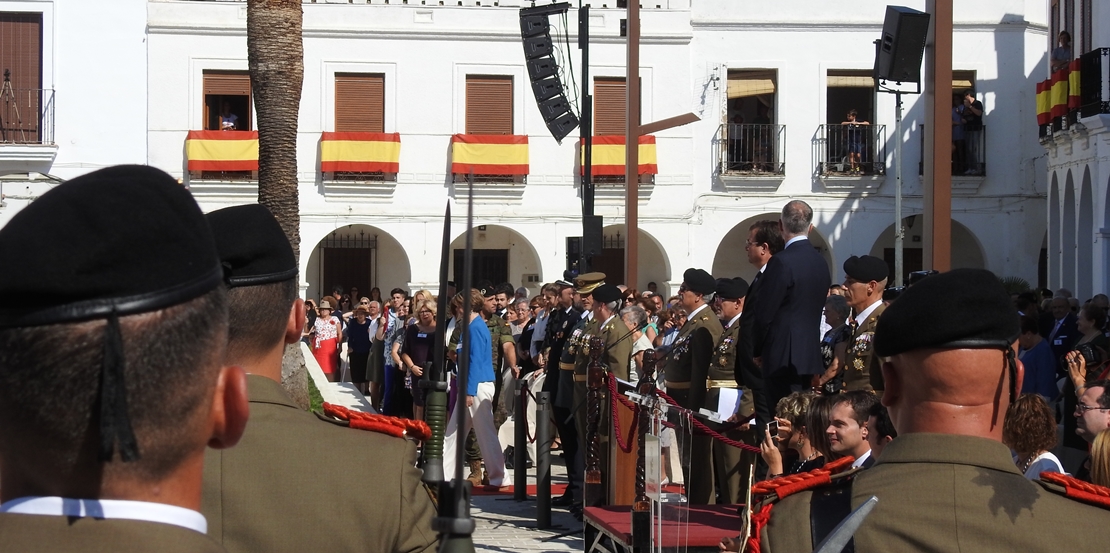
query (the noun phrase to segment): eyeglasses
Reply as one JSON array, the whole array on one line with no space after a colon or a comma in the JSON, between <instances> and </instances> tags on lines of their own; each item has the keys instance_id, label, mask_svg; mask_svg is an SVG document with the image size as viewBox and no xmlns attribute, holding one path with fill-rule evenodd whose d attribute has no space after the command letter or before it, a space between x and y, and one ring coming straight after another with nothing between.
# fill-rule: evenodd
<instances>
[{"instance_id":1,"label":"eyeglasses","mask_svg":"<svg viewBox=\"0 0 1110 553\"><path fill-rule=\"evenodd\" d=\"M434 313L432 310L428 309L422 309L417 312L420 314L428 313L430 314Z\"/></svg>"},{"instance_id":2,"label":"eyeglasses","mask_svg":"<svg viewBox=\"0 0 1110 553\"><path fill-rule=\"evenodd\" d=\"M1080 403L1076 405L1076 411L1080 413L1085 413L1091 410L1101 410L1099 411L1110 409L1110 408L1105 408L1094 406L1089 406Z\"/></svg>"},{"instance_id":3,"label":"eyeglasses","mask_svg":"<svg viewBox=\"0 0 1110 553\"><path fill-rule=\"evenodd\" d=\"M678 294L680 295L688 291L688 289L685 284L681 284L678 290Z\"/></svg>"},{"instance_id":4,"label":"eyeglasses","mask_svg":"<svg viewBox=\"0 0 1110 553\"><path fill-rule=\"evenodd\" d=\"M753 242L749 240L745 240L745 248L752 247L762 246L766 243Z\"/></svg>"},{"instance_id":5,"label":"eyeglasses","mask_svg":"<svg viewBox=\"0 0 1110 553\"><path fill-rule=\"evenodd\" d=\"M361 300L360 305L369 305L370 302L368 301L362 301Z\"/></svg>"}]
</instances>

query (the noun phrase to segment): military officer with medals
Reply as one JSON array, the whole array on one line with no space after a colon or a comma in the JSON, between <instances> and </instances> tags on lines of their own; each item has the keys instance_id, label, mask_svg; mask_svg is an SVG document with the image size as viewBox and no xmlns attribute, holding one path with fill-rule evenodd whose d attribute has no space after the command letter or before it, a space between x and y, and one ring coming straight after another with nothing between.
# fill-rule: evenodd
<instances>
[{"instance_id":1,"label":"military officer with medals","mask_svg":"<svg viewBox=\"0 0 1110 553\"><path fill-rule=\"evenodd\" d=\"M720 339L723 331L720 321L706 302L712 301L716 288L716 282L710 274L702 269L690 268L684 272L683 282L678 291L682 307L687 313L687 321L679 331L663 369L667 393L683 407L696 412L705 405L708 368L713 358L714 348ZM709 436L694 434L690 448L689 470L684 476L688 493L688 499L691 504L715 504L714 479L712 464L712 440ZM688 448L682 446L683 434L679 433L681 449L685 452Z\"/></svg>"},{"instance_id":2,"label":"military officer with medals","mask_svg":"<svg viewBox=\"0 0 1110 553\"><path fill-rule=\"evenodd\" d=\"M1015 355L1020 320L1009 294L994 273L979 269L958 269L932 276L906 289L877 322L872 349L881 357L885 388L882 400L899 435L884 448L872 468L840 471L826 463L821 485L771 486L755 509L770 516L753 519L753 539L747 545L765 553L810 553L853 510L875 495L878 504L861 523L846 548L861 553L901 551L941 552L1094 551L1110 540L1107 491L1061 474L1043 472L1040 480L1028 480L1016 466L1009 448L1002 443L1003 421L1022 384L1025 370ZM848 457L830 464L849 466Z\"/></svg>"},{"instance_id":3,"label":"military officer with medals","mask_svg":"<svg viewBox=\"0 0 1110 553\"><path fill-rule=\"evenodd\" d=\"M875 355L873 344L875 331L880 317L885 309L882 298L890 269L884 260L868 255L860 257L852 256L844 262L843 267L846 277L844 282L845 298L852 309L854 317L851 322L853 332L847 347L846 364L844 371L844 391L852 391L861 390L874 392L881 396L883 388L879 357Z\"/></svg>"},{"instance_id":4,"label":"military officer with medals","mask_svg":"<svg viewBox=\"0 0 1110 553\"><path fill-rule=\"evenodd\" d=\"M755 408L750 387L738 383L734 370L737 356L736 348L740 335L740 319L749 285L743 278L717 280L715 305L719 307L723 331L714 348L705 379L706 389L704 404L707 409L716 410L722 388L738 389L740 396L734 413L721 413L727 418L732 415L727 426L735 429L723 433L731 439L758 446L759 440L756 431L748 429L747 422L754 416ZM742 503L744 499L743 491L748 482L750 474L758 455L714 440L712 444L714 474L722 502L728 504ZM693 391L693 382L700 379L700 374L692 378L691 391ZM707 422L712 427L717 426Z\"/></svg>"},{"instance_id":5,"label":"military officer with medals","mask_svg":"<svg viewBox=\"0 0 1110 553\"><path fill-rule=\"evenodd\" d=\"M565 279L554 282L560 288L547 325L543 346L546 376L543 385L543 391L549 393L552 402L556 428L563 441L564 458L567 465L568 485L563 495L552 499L552 506L569 507L575 503L575 497L581 503L582 468L579 457L577 430L573 422L566 422L571 416L570 408L560 407L559 392L563 380L569 380L572 397L573 393L572 371L563 371L559 369L559 363L565 346L575 326L580 319L581 311L575 304L576 293L573 284Z\"/></svg>"},{"instance_id":6,"label":"military officer with medals","mask_svg":"<svg viewBox=\"0 0 1110 553\"><path fill-rule=\"evenodd\" d=\"M578 286L577 292L581 298L584 311L582 326L576 333L572 333L570 348L573 359L571 369L573 373L573 390L572 394L575 424L578 432L580 447L584 445L586 434L586 416L585 401L587 393L587 370L589 362L589 344L590 338L596 335L599 328L599 322L596 317L593 308L595 303L593 292L604 284L605 273L593 272L580 276L576 281ZM560 368L566 370L566 366L561 364Z\"/></svg>"}]
</instances>

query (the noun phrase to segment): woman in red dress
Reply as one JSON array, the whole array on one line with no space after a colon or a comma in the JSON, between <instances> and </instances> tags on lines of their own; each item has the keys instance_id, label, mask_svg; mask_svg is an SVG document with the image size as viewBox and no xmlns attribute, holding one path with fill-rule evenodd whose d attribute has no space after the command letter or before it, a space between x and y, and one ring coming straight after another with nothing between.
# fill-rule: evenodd
<instances>
[{"instance_id":1,"label":"woman in red dress","mask_svg":"<svg viewBox=\"0 0 1110 553\"><path fill-rule=\"evenodd\" d=\"M329 381L335 382L339 376L337 368L338 358L337 354L340 331L340 324L338 318L332 316L332 306L328 300L322 300L318 308L318 316L315 321L313 345L313 355Z\"/></svg>"}]
</instances>

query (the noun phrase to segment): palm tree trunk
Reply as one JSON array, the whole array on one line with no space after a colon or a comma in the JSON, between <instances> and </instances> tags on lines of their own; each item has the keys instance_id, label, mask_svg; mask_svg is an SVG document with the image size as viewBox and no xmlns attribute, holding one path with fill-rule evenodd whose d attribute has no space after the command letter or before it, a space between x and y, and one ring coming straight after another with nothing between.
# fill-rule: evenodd
<instances>
[{"instance_id":1,"label":"palm tree trunk","mask_svg":"<svg viewBox=\"0 0 1110 553\"><path fill-rule=\"evenodd\" d=\"M259 134L259 168L258 201L272 212L283 228L299 261L299 204L296 144L299 108L303 82L302 0L247 0L247 29L248 61ZM298 343L285 349L282 371L282 384L298 404L307 409L308 405L307 373Z\"/></svg>"}]
</instances>

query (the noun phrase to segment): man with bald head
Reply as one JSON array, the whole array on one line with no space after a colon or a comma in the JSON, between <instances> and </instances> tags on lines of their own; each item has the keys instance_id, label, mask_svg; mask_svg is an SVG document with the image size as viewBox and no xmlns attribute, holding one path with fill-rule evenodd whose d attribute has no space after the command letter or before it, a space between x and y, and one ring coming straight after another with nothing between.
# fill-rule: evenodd
<instances>
[{"instance_id":1,"label":"man with bald head","mask_svg":"<svg viewBox=\"0 0 1110 553\"><path fill-rule=\"evenodd\" d=\"M1070 481L1046 482L1027 480L1014 464L1009 450L1001 441L1004 415L1020 389L1024 369L1014 355L1014 343L1019 331L1017 314L1001 282L988 270L960 269L934 276L907 289L879 320L873 348L882 359L885 390L882 400L898 433L872 467L864 471L844 471L833 462L831 483L791 495L796 485L766 494L762 507L775 502L768 525L757 529L761 552L812 551L848 513L874 495L879 503L854 534L854 550L861 553L880 551L1083 551L1110 538L1107 511L1062 496L1074 494Z\"/></svg>"}]
</instances>

